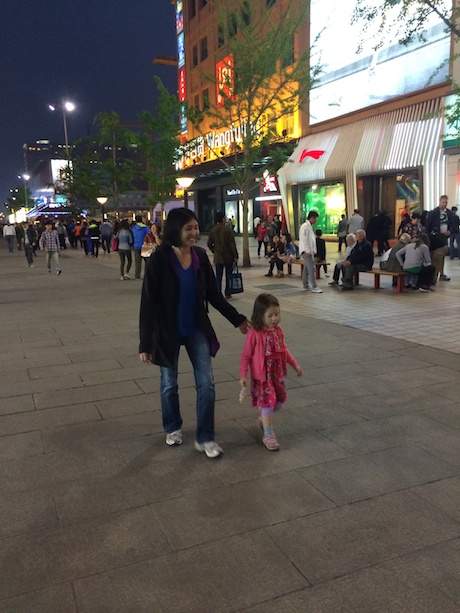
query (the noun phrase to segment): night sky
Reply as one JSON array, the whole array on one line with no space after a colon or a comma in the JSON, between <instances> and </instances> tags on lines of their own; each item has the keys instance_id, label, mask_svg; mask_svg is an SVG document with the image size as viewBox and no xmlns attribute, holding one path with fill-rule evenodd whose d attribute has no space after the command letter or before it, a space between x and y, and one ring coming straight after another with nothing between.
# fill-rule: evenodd
<instances>
[{"instance_id":1,"label":"night sky","mask_svg":"<svg viewBox=\"0 0 460 613\"><path fill-rule=\"evenodd\" d=\"M68 116L69 142L96 130L92 121L98 112L116 111L125 119L135 119L144 109L154 111L156 90L152 76L158 75L171 92L175 93L177 88L177 69L173 67L153 65L151 60L159 55L176 55L174 8L168 0L0 0L0 208L8 196L10 189L18 185L17 175L24 172L22 145L42 139L64 143L62 111L50 112L48 103L59 103L63 98L73 101L78 108Z\"/></svg>"}]
</instances>

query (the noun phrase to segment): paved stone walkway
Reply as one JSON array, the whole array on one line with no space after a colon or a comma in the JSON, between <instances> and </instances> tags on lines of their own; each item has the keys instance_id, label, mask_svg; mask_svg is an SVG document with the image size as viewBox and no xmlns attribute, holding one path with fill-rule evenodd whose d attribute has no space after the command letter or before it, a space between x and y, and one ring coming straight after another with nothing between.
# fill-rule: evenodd
<instances>
[{"instance_id":1,"label":"paved stone walkway","mask_svg":"<svg viewBox=\"0 0 460 613\"><path fill-rule=\"evenodd\" d=\"M161 428L158 368L137 361L137 327L141 281L119 281L117 253L91 260L79 251L62 254L62 276L47 275L42 254L33 269L27 270L22 252L9 255L0 240L0 613L191 613L203 611L261 613L460 613L460 418L458 398L460 265L457 259L447 265L454 278L429 295L408 292L398 296L390 287L374 292L370 275L358 290L344 295L321 283L323 295L301 293L299 277L265 279L265 261L254 258L255 267L244 272L245 294L233 300L238 309L250 316L252 301L259 291L268 290L280 296L285 339L306 372L300 380L290 371L287 409L277 416L275 426L282 448L278 454L263 449L250 402L238 403L238 361L244 338L216 313L212 315L222 346L214 362L217 396L217 438L226 456L213 462L193 450L194 398L193 376L187 359L182 360L180 385L186 438L181 448L167 448Z\"/></svg>"}]
</instances>

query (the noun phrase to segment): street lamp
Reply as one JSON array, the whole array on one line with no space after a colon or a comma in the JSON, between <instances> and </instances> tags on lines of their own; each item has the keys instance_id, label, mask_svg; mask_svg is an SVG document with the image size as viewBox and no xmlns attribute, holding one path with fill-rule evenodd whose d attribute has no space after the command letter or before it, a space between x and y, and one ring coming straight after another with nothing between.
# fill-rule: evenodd
<instances>
[{"instance_id":1,"label":"street lamp","mask_svg":"<svg viewBox=\"0 0 460 613\"><path fill-rule=\"evenodd\" d=\"M183 188L184 192L184 207L188 209L188 188L190 187L194 180L194 178L190 177L181 177L177 178L177 180L178 185Z\"/></svg>"},{"instance_id":2,"label":"street lamp","mask_svg":"<svg viewBox=\"0 0 460 613\"><path fill-rule=\"evenodd\" d=\"M21 174L23 175L18 175L18 178L23 180L24 188L25 203L25 207L26 211L28 207L28 201L27 186L26 184L28 180L29 182L30 176L31 175L25 174Z\"/></svg>"},{"instance_id":3,"label":"street lamp","mask_svg":"<svg viewBox=\"0 0 460 613\"><path fill-rule=\"evenodd\" d=\"M104 204L105 205L108 199L107 197L102 197L102 196L96 198L98 202L101 206L101 213L102 221L105 221L106 217L105 216Z\"/></svg>"},{"instance_id":4,"label":"street lamp","mask_svg":"<svg viewBox=\"0 0 460 613\"><path fill-rule=\"evenodd\" d=\"M51 111L55 111L57 107L62 109L65 141L66 156L69 163L70 160L69 151L68 135L67 126L67 117L66 113L74 111L76 107L72 102L68 101L62 100L62 105L55 105L49 104L48 107Z\"/></svg>"}]
</instances>

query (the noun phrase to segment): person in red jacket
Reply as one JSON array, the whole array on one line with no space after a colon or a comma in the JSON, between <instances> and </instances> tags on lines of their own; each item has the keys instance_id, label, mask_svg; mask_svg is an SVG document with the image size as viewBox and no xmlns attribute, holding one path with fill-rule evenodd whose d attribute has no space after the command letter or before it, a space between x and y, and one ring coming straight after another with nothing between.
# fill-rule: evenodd
<instances>
[{"instance_id":1,"label":"person in red jacket","mask_svg":"<svg viewBox=\"0 0 460 613\"><path fill-rule=\"evenodd\" d=\"M251 390L252 406L259 408L258 424L264 431L263 442L267 449L274 451L279 450L280 446L273 431L273 413L281 409L286 400L285 379L288 364L293 367L298 376L302 376L303 371L289 351L285 343L282 329L279 325L280 317L280 307L277 298L270 294L260 294L255 301L252 317L252 328L248 330L240 362L240 383L242 390L246 389L248 368L251 376Z\"/></svg>"}]
</instances>

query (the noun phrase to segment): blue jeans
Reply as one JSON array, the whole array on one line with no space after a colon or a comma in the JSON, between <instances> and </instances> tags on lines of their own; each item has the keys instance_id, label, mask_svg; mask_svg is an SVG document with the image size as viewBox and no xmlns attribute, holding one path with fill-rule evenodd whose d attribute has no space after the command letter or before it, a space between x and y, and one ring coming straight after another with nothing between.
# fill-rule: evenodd
<instances>
[{"instance_id":1,"label":"blue jeans","mask_svg":"<svg viewBox=\"0 0 460 613\"><path fill-rule=\"evenodd\" d=\"M215 264L217 289L221 292L222 290L222 286L223 272L225 268L226 283L225 288L225 297L230 295L229 281L233 268L233 263L229 264Z\"/></svg>"},{"instance_id":2,"label":"blue jeans","mask_svg":"<svg viewBox=\"0 0 460 613\"><path fill-rule=\"evenodd\" d=\"M457 254L460 259L460 234L452 234L449 238L449 251L450 259L454 259L454 256L455 242L457 247L458 252Z\"/></svg>"},{"instance_id":3,"label":"blue jeans","mask_svg":"<svg viewBox=\"0 0 460 613\"><path fill-rule=\"evenodd\" d=\"M8 235L5 237L7 242L8 250L11 253L13 253L14 238L16 237Z\"/></svg>"},{"instance_id":4,"label":"blue jeans","mask_svg":"<svg viewBox=\"0 0 460 613\"><path fill-rule=\"evenodd\" d=\"M215 392L209 341L201 331L197 331L180 341L185 347L193 367L197 393L196 408L196 439L199 444L214 440L214 422ZM180 411L177 380L178 374L178 361L180 345L175 348L173 368L160 367L161 377L160 387L163 424L166 433L181 429L182 421Z\"/></svg>"}]
</instances>

